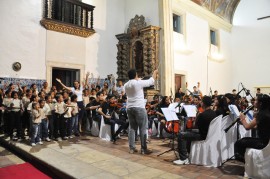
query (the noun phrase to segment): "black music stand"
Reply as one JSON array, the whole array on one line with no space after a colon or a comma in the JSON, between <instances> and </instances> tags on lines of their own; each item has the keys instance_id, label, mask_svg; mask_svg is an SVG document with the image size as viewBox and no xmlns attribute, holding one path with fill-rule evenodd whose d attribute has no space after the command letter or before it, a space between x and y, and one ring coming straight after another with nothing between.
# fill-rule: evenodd
<instances>
[{"instance_id":1,"label":"black music stand","mask_svg":"<svg viewBox=\"0 0 270 179\"><path fill-rule=\"evenodd\" d=\"M239 127L240 123L239 125L240 118L239 117L235 117L237 118L233 120L235 121L230 124L232 125L230 125L224 130L226 134L230 129L230 128L234 126L236 122L236 134L237 132L236 140L238 141L240 137ZM239 116L238 112L239 114L239 112L236 106L234 105L229 105L229 108L231 112L234 116ZM248 112L249 111L251 110L255 107L252 105L250 106L243 112L245 116ZM222 165L226 163L227 161L235 159L235 153L233 156L223 162Z\"/></svg>"},{"instance_id":2,"label":"black music stand","mask_svg":"<svg viewBox=\"0 0 270 179\"><path fill-rule=\"evenodd\" d=\"M238 141L240 137L238 136L240 135L239 130L239 124L237 120L237 118L234 123L233 121L233 123L224 130L226 134L228 131L229 129L230 131L230 128L234 126L235 122L236 123L236 141ZM231 160L234 160L235 158L235 153L234 155L222 162L221 166L222 166L227 162ZM235 115L234 113L233 115Z\"/></svg>"},{"instance_id":3,"label":"black music stand","mask_svg":"<svg viewBox=\"0 0 270 179\"><path fill-rule=\"evenodd\" d=\"M170 110L169 108L161 108L162 111L167 121L174 121L179 120L175 112ZM156 156L160 156L171 151L174 151L174 153L176 157L177 158L178 158L176 152L175 153L176 148L174 146L175 135L174 130L174 123L172 123L172 127L173 131L172 136L172 147L170 149L159 154ZM161 130L160 132L162 132Z\"/></svg>"}]
</instances>

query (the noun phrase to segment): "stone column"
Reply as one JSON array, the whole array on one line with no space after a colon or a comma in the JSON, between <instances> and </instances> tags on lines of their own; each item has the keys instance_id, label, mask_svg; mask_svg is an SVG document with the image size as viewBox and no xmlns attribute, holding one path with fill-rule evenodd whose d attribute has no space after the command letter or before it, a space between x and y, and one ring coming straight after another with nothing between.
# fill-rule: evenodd
<instances>
[{"instance_id":1,"label":"stone column","mask_svg":"<svg viewBox=\"0 0 270 179\"><path fill-rule=\"evenodd\" d=\"M164 95L171 95L171 89L174 89L175 84L174 73L174 61L173 40L173 31L172 4L172 0L159 0L160 6L159 12L160 16L161 36L161 52L159 73L161 81L161 94Z\"/></svg>"}]
</instances>

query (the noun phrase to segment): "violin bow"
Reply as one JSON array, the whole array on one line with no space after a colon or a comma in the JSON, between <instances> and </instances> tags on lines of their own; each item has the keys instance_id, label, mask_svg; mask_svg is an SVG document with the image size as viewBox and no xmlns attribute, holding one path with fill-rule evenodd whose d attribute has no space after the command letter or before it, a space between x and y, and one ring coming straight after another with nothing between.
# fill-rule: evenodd
<instances>
[{"instance_id":1,"label":"violin bow","mask_svg":"<svg viewBox=\"0 0 270 179\"><path fill-rule=\"evenodd\" d=\"M170 88L171 96L171 104L173 100L174 95L173 97L173 95L172 88Z\"/></svg>"}]
</instances>

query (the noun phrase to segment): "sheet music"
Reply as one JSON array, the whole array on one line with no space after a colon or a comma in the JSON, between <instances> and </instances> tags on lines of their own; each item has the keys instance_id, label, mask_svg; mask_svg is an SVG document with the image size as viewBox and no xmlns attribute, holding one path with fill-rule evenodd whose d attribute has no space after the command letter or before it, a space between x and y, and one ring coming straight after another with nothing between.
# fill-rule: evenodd
<instances>
[{"instance_id":1,"label":"sheet music","mask_svg":"<svg viewBox=\"0 0 270 179\"><path fill-rule=\"evenodd\" d=\"M246 114L247 119L250 121L254 120L253 119L254 112L255 111L251 110L247 112L249 113Z\"/></svg>"},{"instance_id":2,"label":"sheet music","mask_svg":"<svg viewBox=\"0 0 270 179\"><path fill-rule=\"evenodd\" d=\"M240 115L240 113L237 107L235 106L237 105L230 105L229 106L228 105L230 112L234 114L237 119Z\"/></svg>"},{"instance_id":3,"label":"sheet music","mask_svg":"<svg viewBox=\"0 0 270 179\"><path fill-rule=\"evenodd\" d=\"M181 107L178 107L179 103L171 103L168 108L171 109L169 110L177 113L180 113L180 109L179 108Z\"/></svg>"},{"instance_id":4,"label":"sheet music","mask_svg":"<svg viewBox=\"0 0 270 179\"><path fill-rule=\"evenodd\" d=\"M187 115L187 117L196 117L197 111L197 110L195 105L183 105L183 107Z\"/></svg>"},{"instance_id":5,"label":"sheet music","mask_svg":"<svg viewBox=\"0 0 270 179\"><path fill-rule=\"evenodd\" d=\"M169 108L161 108L162 111L167 121L170 121L179 120L175 112L171 111Z\"/></svg>"}]
</instances>

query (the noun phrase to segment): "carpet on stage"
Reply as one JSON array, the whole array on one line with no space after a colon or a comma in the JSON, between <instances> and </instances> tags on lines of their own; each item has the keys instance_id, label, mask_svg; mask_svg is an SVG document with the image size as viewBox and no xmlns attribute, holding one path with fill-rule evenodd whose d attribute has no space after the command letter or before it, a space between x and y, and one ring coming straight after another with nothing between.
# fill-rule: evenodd
<instances>
[{"instance_id":1,"label":"carpet on stage","mask_svg":"<svg viewBox=\"0 0 270 179\"><path fill-rule=\"evenodd\" d=\"M40 171L30 164L28 163L22 163L24 164L13 165L1 168L0 169L0 179L48 179L51 177L49 177Z\"/></svg>"}]
</instances>

